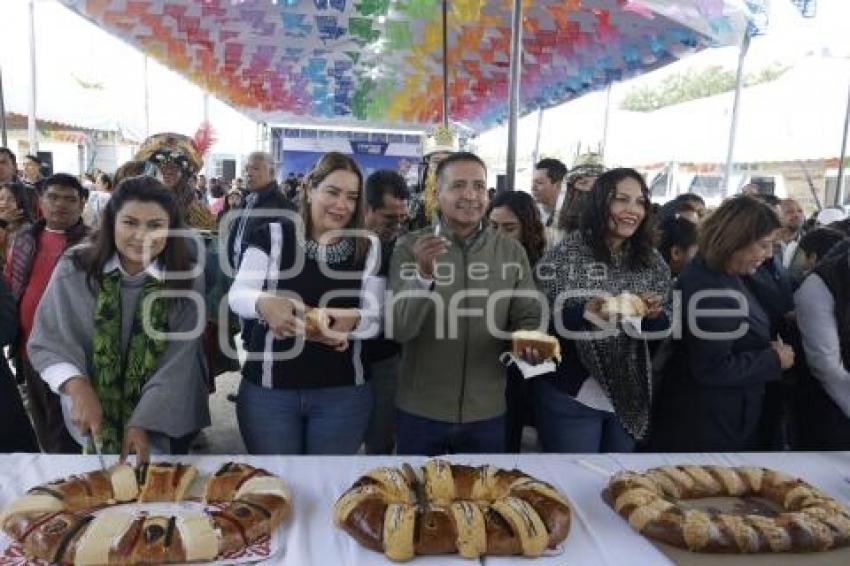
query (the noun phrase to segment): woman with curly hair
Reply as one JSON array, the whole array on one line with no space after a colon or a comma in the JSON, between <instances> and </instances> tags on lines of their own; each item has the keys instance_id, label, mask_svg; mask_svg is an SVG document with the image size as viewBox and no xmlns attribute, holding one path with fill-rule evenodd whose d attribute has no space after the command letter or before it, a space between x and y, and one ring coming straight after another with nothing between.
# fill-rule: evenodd
<instances>
[{"instance_id":1,"label":"woman with curly hair","mask_svg":"<svg viewBox=\"0 0 850 566\"><path fill-rule=\"evenodd\" d=\"M549 452L631 452L637 440L643 439L649 428L651 389L650 357L646 332L658 333L669 328L671 271L653 245L649 192L641 175L632 169L620 168L603 173L594 183L581 217L580 229L570 233L540 261L537 274L551 308L564 357L554 373L534 379L534 407L543 450ZM625 292L640 297L645 311L641 320L623 320L623 314L603 308L606 298Z\"/></svg>"},{"instance_id":2,"label":"woman with curly hair","mask_svg":"<svg viewBox=\"0 0 850 566\"><path fill-rule=\"evenodd\" d=\"M531 196L527 193L516 191L506 191L496 195L489 205L486 216L491 227L505 235L510 237L520 242L526 251L532 270L543 254L545 246L545 230L542 223L539 210Z\"/></svg>"},{"instance_id":3,"label":"woman with curly hair","mask_svg":"<svg viewBox=\"0 0 850 566\"><path fill-rule=\"evenodd\" d=\"M545 228L542 222L540 212L532 197L528 193L517 191L500 192L492 199L487 211L486 217L491 228L519 242L525 250L532 272L543 255L546 243ZM515 367L509 367L506 389L506 451L516 453L520 452L523 427L534 423L529 384Z\"/></svg>"}]
</instances>

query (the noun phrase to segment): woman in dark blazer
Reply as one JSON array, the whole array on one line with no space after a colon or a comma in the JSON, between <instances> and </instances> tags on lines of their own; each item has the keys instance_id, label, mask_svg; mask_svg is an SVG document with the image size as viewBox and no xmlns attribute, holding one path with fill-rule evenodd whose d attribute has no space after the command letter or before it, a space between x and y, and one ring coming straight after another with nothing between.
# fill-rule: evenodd
<instances>
[{"instance_id":1,"label":"woman in dark blazer","mask_svg":"<svg viewBox=\"0 0 850 566\"><path fill-rule=\"evenodd\" d=\"M752 197L740 196L727 201L705 221L701 229L698 256L684 269L675 287L681 295L682 315L682 339L674 341L672 357L665 366L656 404L651 445L657 451L742 451L758 447L758 426L762 411L765 384L780 379L782 370L790 368L794 360L793 350L771 334L771 319L743 279L754 274L773 250L773 240L780 225L777 215L770 207Z\"/></svg>"},{"instance_id":2,"label":"woman in dark blazer","mask_svg":"<svg viewBox=\"0 0 850 566\"><path fill-rule=\"evenodd\" d=\"M39 450L34 431L24 408L17 386L6 359L0 359L0 453L23 452L38 452ZM15 322L17 319L15 301L4 281L0 277L0 320L4 321L0 326L0 350L9 345L14 341L17 329Z\"/></svg>"}]
</instances>

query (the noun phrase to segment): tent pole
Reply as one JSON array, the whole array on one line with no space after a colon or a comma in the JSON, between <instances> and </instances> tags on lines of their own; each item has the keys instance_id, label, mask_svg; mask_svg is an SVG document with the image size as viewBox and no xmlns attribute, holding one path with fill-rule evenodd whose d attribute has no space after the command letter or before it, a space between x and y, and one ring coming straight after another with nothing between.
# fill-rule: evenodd
<instances>
[{"instance_id":1,"label":"tent pole","mask_svg":"<svg viewBox=\"0 0 850 566\"><path fill-rule=\"evenodd\" d=\"M542 106L538 110L537 123L534 149L533 156L533 164L536 164L539 160L539 148L542 128L542 124L543 114L544 110Z\"/></svg>"},{"instance_id":2,"label":"tent pole","mask_svg":"<svg viewBox=\"0 0 850 566\"><path fill-rule=\"evenodd\" d=\"M728 146L723 183L727 193L729 194L734 155L734 147L736 136L740 98L743 80L743 71L745 58L749 48L750 42L750 34L747 30L743 37L739 53L738 64L736 75L736 81L732 112Z\"/></svg>"},{"instance_id":3,"label":"tent pole","mask_svg":"<svg viewBox=\"0 0 850 566\"><path fill-rule=\"evenodd\" d=\"M442 105L442 125L448 129L450 112L449 103L449 92L448 47L448 0L443 0L442 5L442 40L443 82Z\"/></svg>"},{"instance_id":4,"label":"tent pole","mask_svg":"<svg viewBox=\"0 0 850 566\"><path fill-rule=\"evenodd\" d=\"M149 137L150 133L150 112L149 95L148 72L148 56L144 55L143 59L144 63L143 77L144 91L144 109L145 131L145 138Z\"/></svg>"},{"instance_id":5,"label":"tent pole","mask_svg":"<svg viewBox=\"0 0 850 566\"><path fill-rule=\"evenodd\" d=\"M844 184L844 175L848 133L848 129L850 129L850 85L848 85L848 102L846 111L840 156L837 182L834 206L843 206L844 200L843 194L845 189Z\"/></svg>"},{"instance_id":6,"label":"tent pole","mask_svg":"<svg viewBox=\"0 0 850 566\"><path fill-rule=\"evenodd\" d=\"M508 113L508 150L506 168L506 190L516 190L517 133L518 127L519 98L520 76L521 66L522 0L513 0L512 25L510 60L509 104Z\"/></svg>"},{"instance_id":7,"label":"tent pole","mask_svg":"<svg viewBox=\"0 0 850 566\"><path fill-rule=\"evenodd\" d=\"M607 144L610 114L611 98L612 87L613 83L609 83L606 92L606 99L604 116L602 141L600 151L600 155L604 162L606 148Z\"/></svg>"},{"instance_id":8,"label":"tent pole","mask_svg":"<svg viewBox=\"0 0 850 566\"><path fill-rule=\"evenodd\" d=\"M0 67L0 130L2 130L2 142L0 146L4 147L8 147L7 128L5 106L3 90L2 69Z\"/></svg>"},{"instance_id":9,"label":"tent pole","mask_svg":"<svg viewBox=\"0 0 850 566\"><path fill-rule=\"evenodd\" d=\"M36 98L37 81L36 74L35 32L34 17L34 0L29 0L28 16L30 67L30 94L28 120L28 131L29 153L35 155L38 153Z\"/></svg>"}]
</instances>

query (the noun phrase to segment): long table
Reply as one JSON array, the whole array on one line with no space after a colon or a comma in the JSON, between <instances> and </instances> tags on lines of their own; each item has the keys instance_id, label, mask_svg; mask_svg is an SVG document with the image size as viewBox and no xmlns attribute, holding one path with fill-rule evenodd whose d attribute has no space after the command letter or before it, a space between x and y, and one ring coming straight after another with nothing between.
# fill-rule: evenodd
<instances>
[{"instance_id":1,"label":"long table","mask_svg":"<svg viewBox=\"0 0 850 566\"><path fill-rule=\"evenodd\" d=\"M814 453L784 453L553 455L533 454L511 455L453 455L446 457L453 462L474 465L489 464L504 468L518 468L556 486L572 502L573 526L560 555L533 560L534 566L577 565L671 564L670 560L647 540L635 532L601 500L600 494L608 482L605 473L628 469L639 470L662 465L699 464L764 466L799 476L850 508L850 452ZM363 473L375 466L398 466L402 463L421 464L426 458L408 457L307 457L189 456L178 460L193 463L202 473L211 474L224 461L237 460L263 467L285 479L293 494L293 514L282 526L280 534L284 543L283 553L265 563L279 565L368 565L390 563L383 555L364 549L332 523L332 508L335 501ZM46 481L99 468L96 456L75 456L15 454L0 456L0 507L21 496L28 488ZM470 561L451 556L417 557L415 565L469 565ZM507 557L484 557L482 563L495 566L517 563L520 559ZM107 456L107 465L116 458Z\"/></svg>"}]
</instances>

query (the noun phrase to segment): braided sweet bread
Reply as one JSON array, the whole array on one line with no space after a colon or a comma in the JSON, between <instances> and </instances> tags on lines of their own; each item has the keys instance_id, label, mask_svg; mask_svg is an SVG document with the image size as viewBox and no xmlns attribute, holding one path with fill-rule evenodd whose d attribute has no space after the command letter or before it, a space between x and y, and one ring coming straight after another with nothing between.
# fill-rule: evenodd
<instances>
[{"instance_id":1,"label":"braided sweet bread","mask_svg":"<svg viewBox=\"0 0 850 566\"><path fill-rule=\"evenodd\" d=\"M409 560L416 554L441 554L458 553L465 558L477 558L483 554L539 556L548 548L553 548L565 539L570 529L571 511L567 500L551 486L516 470L506 471L491 466L471 467L434 459L417 471L405 463L404 468L377 468L370 471L339 498L334 509L334 522L366 548L385 553L392 560Z\"/></svg>"},{"instance_id":2,"label":"braided sweet bread","mask_svg":"<svg viewBox=\"0 0 850 566\"><path fill-rule=\"evenodd\" d=\"M609 499L614 508L634 529L648 537L695 552L728 553L784 552L801 552L822 551L850 544L850 515L839 503L805 482L777 471L753 467L691 466L668 466L651 469L644 473L625 472L614 475L608 485ZM749 514L743 515L686 509L679 505L680 500L723 496L764 498L782 507L783 511L774 517Z\"/></svg>"},{"instance_id":3,"label":"braided sweet bread","mask_svg":"<svg viewBox=\"0 0 850 566\"><path fill-rule=\"evenodd\" d=\"M265 470L231 462L223 465L205 484L204 502L224 504L222 510L200 513L182 513L172 516L157 516L114 509L92 516L86 512L94 508L132 502L166 502L183 501L198 471L190 465L162 463L136 467L118 463L107 471L99 470L40 485L29 490L26 496L11 503L0 514L0 527L12 538L21 544L28 557L53 563L79 565L179 563L215 559L218 555L240 550L272 532L288 513L290 496L282 481Z\"/></svg>"}]
</instances>

